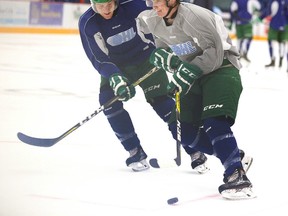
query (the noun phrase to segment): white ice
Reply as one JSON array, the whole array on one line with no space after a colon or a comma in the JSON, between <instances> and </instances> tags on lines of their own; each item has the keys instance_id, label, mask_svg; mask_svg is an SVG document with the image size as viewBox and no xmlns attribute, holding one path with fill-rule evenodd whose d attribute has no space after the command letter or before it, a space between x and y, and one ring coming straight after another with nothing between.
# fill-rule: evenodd
<instances>
[{"instance_id":1,"label":"white ice","mask_svg":"<svg viewBox=\"0 0 288 216\"><path fill-rule=\"evenodd\" d=\"M36 137L51 138L59 136L99 108L98 98L99 76L86 57L80 42L79 35L0 34L0 202L0 216L70 216L121 215L125 216L192 215L252 216L257 215L288 215L287 199L288 189L287 160L288 80L285 60L283 69L264 70L264 65L269 63L268 47L266 42L253 41L249 56L253 63L241 70L244 89L240 102L237 120L233 128L239 147L245 150L246 154L253 156L254 162L247 175L253 184L257 198L251 200L229 201L222 198L218 193L218 187L222 182L223 168L218 160L212 156L208 156L210 172L203 175L196 174L190 167L190 159L182 150L182 166L163 169L151 169L146 172L133 173L125 164L128 154L119 143L108 124L102 112L51 148L34 147L23 143L16 138L17 131ZM166 126L156 115L144 99L141 89L137 88L137 96L125 104L134 122L136 131L148 156L170 161L175 157L175 141L171 138ZM173 197L179 197L179 203L174 206L167 205L166 200Z\"/></svg>"}]
</instances>

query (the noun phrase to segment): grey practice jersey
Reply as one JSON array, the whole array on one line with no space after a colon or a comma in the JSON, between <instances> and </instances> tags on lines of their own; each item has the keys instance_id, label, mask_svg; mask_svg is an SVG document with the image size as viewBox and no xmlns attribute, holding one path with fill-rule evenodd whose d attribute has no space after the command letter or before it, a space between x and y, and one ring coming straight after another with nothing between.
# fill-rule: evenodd
<instances>
[{"instance_id":1,"label":"grey practice jersey","mask_svg":"<svg viewBox=\"0 0 288 216\"><path fill-rule=\"evenodd\" d=\"M241 66L239 59L239 53L236 47L233 45L223 21L220 16L204 8L188 3L180 3L177 14L172 25L170 26L166 26L165 21L160 17L157 14L154 10L146 10L139 14L138 21L139 28L146 33L151 32L155 37L156 46L165 48L170 47L176 55L180 57L181 60L188 62L199 67L203 72L205 74L209 73L219 68L222 64L224 58L226 58L236 67L240 70Z\"/></svg>"}]
</instances>

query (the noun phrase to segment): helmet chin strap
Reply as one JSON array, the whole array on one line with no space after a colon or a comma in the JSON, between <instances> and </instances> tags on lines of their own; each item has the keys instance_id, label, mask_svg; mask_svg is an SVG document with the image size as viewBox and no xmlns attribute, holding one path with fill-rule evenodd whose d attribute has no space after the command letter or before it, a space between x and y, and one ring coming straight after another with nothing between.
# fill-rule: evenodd
<instances>
[{"instance_id":1,"label":"helmet chin strap","mask_svg":"<svg viewBox=\"0 0 288 216\"><path fill-rule=\"evenodd\" d=\"M176 0L176 2L173 6L169 6L168 3L170 0L166 0L166 5L169 9L167 13L163 18L166 19L167 17L168 16L169 16L173 8L175 8L178 4ZM170 17L174 18L176 15L176 13L174 16L174 14Z\"/></svg>"}]
</instances>

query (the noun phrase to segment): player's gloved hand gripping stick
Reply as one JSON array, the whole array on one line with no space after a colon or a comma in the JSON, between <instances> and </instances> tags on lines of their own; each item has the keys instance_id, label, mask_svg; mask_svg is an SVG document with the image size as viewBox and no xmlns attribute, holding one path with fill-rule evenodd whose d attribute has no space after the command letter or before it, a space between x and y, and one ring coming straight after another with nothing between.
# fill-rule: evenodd
<instances>
[{"instance_id":1,"label":"player's gloved hand gripping stick","mask_svg":"<svg viewBox=\"0 0 288 216\"><path fill-rule=\"evenodd\" d=\"M158 48L154 50L150 56L149 61L157 67L159 67L163 69L168 72L173 73L173 76L171 77L171 81L168 86L168 90L169 94L174 95L176 90L178 91L181 97L189 92L189 91L195 80L199 78L203 73L201 69L195 65L190 64L181 60L178 56L173 53L171 49Z\"/></svg>"},{"instance_id":2,"label":"player's gloved hand gripping stick","mask_svg":"<svg viewBox=\"0 0 288 216\"><path fill-rule=\"evenodd\" d=\"M41 147L50 147L52 146L64 138L87 122L101 112L118 100L122 97L120 96L115 96L107 102L98 108L95 112L88 116L83 120L75 125L71 128L58 137L56 138L38 138L29 136L24 134L20 132L17 133L17 137L23 142L27 144L28 144ZM156 66L132 84L134 87L138 85L147 78L158 70L158 69Z\"/></svg>"}]
</instances>

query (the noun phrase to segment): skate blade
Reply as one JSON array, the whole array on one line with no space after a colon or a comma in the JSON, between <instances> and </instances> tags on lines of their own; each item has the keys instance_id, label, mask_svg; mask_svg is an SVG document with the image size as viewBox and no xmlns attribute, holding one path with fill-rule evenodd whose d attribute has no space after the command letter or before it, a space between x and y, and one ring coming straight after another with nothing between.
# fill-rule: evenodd
<instances>
[{"instance_id":1,"label":"skate blade","mask_svg":"<svg viewBox=\"0 0 288 216\"><path fill-rule=\"evenodd\" d=\"M253 158L248 156L244 156L244 157L241 162L244 170L245 172L246 173L247 173L249 169L252 164L253 160Z\"/></svg>"},{"instance_id":2,"label":"skate blade","mask_svg":"<svg viewBox=\"0 0 288 216\"><path fill-rule=\"evenodd\" d=\"M137 172L144 171L150 168L149 164L147 162L145 158L144 160L143 160L139 162L135 162L130 164L129 167L132 168L133 171Z\"/></svg>"},{"instance_id":3,"label":"skate blade","mask_svg":"<svg viewBox=\"0 0 288 216\"><path fill-rule=\"evenodd\" d=\"M253 191L251 187L247 187L249 188L235 189L226 190L222 191L221 195L225 198L231 200L236 200L251 199L256 198L256 194Z\"/></svg>"},{"instance_id":4,"label":"skate blade","mask_svg":"<svg viewBox=\"0 0 288 216\"><path fill-rule=\"evenodd\" d=\"M209 166L208 168L206 163L205 163L203 164L202 164L194 168L194 170L198 172L199 174L203 174L207 173L210 169Z\"/></svg>"}]
</instances>

